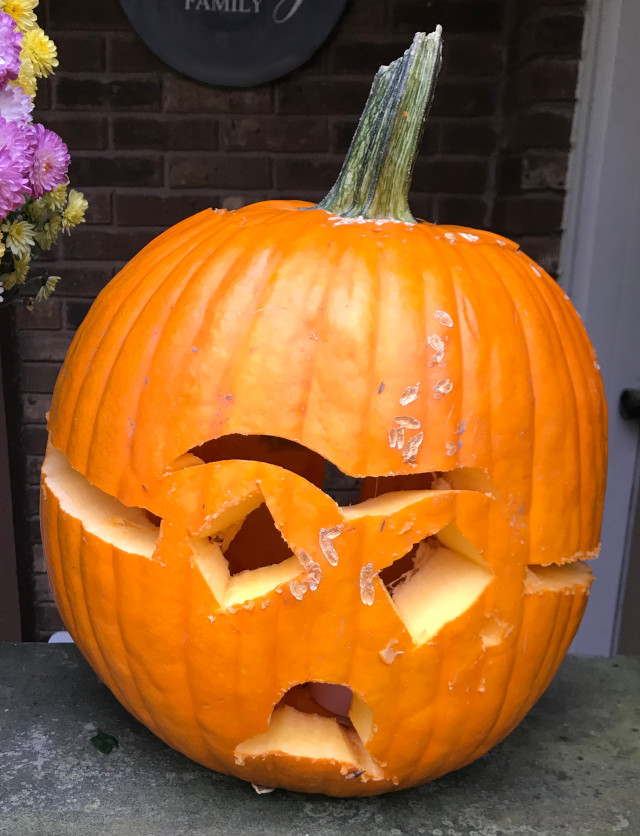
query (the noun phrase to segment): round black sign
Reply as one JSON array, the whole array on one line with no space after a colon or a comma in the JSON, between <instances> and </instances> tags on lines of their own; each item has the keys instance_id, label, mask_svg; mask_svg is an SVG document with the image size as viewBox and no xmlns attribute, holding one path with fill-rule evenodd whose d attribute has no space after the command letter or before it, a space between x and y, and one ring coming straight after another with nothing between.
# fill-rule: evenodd
<instances>
[{"instance_id":1,"label":"round black sign","mask_svg":"<svg viewBox=\"0 0 640 836\"><path fill-rule=\"evenodd\" d=\"M119 0L133 27L149 48L166 63L182 73L211 84L229 86L250 86L266 82L283 75L307 61L325 40L335 25L348 0Z\"/></svg>"}]
</instances>

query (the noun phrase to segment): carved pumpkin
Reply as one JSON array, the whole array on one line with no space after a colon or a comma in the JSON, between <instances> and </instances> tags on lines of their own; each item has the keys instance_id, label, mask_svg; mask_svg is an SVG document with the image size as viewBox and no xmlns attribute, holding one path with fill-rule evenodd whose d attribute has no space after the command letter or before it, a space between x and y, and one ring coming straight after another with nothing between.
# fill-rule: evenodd
<instances>
[{"instance_id":1,"label":"carved pumpkin","mask_svg":"<svg viewBox=\"0 0 640 836\"><path fill-rule=\"evenodd\" d=\"M57 383L50 419L50 444L44 468L42 520L50 576L65 624L92 666L125 707L168 743L206 766L263 785L339 795L375 794L431 779L474 760L509 733L548 685L576 630L587 598L592 573L584 561L597 552L605 473L605 405L593 352L578 317L561 289L512 242L487 232L415 222L406 205L408 181L439 58L440 35L418 36L406 56L380 72L339 181L319 208L299 202L265 202L232 212L206 211L183 221L150 243L104 290L79 330ZM360 496L328 495L339 471L347 476Z\"/></svg>"}]
</instances>

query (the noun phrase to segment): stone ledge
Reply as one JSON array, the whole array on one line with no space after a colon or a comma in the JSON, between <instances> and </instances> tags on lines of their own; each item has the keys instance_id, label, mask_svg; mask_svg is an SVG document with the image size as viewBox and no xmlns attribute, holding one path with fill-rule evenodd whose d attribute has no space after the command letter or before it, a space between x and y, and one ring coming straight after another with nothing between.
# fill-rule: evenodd
<instances>
[{"instance_id":1,"label":"stone ledge","mask_svg":"<svg viewBox=\"0 0 640 836\"><path fill-rule=\"evenodd\" d=\"M546 694L508 739L474 764L422 787L372 799L342 800L278 791L260 797L244 782L208 771L167 747L134 719L118 703L94 675L73 645L0 644L0 836L254 836L404 836L598 836L617 833L640 834L640 658L567 658ZM117 737L120 747L107 757L89 743L98 728Z\"/></svg>"}]
</instances>

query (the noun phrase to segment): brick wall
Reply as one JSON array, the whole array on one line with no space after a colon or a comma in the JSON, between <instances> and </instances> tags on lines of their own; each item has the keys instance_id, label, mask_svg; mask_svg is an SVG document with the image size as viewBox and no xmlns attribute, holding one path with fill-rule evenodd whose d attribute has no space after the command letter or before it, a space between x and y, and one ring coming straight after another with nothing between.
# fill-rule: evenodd
<instances>
[{"instance_id":1,"label":"brick wall","mask_svg":"<svg viewBox=\"0 0 640 836\"><path fill-rule=\"evenodd\" d=\"M169 224L212 204L231 208L265 198L292 197L319 200L333 184L376 68L402 54L415 31L445 25L445 64L416 172L411 206L424 219L493 228L524 241L531 254L552 270L557 263L564 181L582 22L582 3L517 0L353 0L330 40L308 64L275 83L245 90L208 87L182 77L155 58L131 31L117 1L54 0L40 4L40 20L59 47L60 68L38 95L38 119L61 134L71 148L71 180L91 200L87 222L59 247L50 268L64 277L55 296L32 315L20 311L4 350L13 374L12 426L16 515L25 639L44 638L61 626L47 584L39 539L38 481L45 441L44 417L58 370L73 334L98 291L133 254Z\"/></svg>"},{"instance_id":2,"label":"brick wall","mask_svg":"<svg viewBox=\"0 0 640 836\"><path fill-rule=\"evenodd\" d=\"M584 15L583 0L516 0L512 14L504 102L501 151L498 165L496 185L497 191L492 220L493 227L516 240L554 276L557 272L559 256L563 207Z\"/></svg>"}]
</instances>

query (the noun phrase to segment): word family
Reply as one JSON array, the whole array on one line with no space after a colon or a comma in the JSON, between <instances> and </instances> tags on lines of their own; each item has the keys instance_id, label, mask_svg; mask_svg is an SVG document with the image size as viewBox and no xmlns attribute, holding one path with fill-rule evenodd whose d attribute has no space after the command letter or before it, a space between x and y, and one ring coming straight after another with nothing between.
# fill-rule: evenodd
<instances>
[{"instance_id":1,"label":"word family","mask_svg":"<svg viewBox=\"0 0 640 836\"><path fill-rule=\"evenodd\" d=\"M260 14L264 0L184 0L184 11L202 11L247 14ZM272 13L272 18L275 23L282 24L293 18L303 4L305 0L277 0Z\"/></svg>"}]
</instances>

